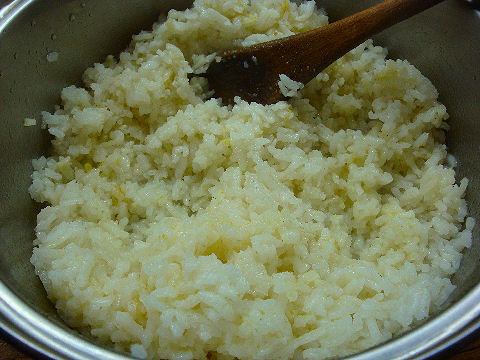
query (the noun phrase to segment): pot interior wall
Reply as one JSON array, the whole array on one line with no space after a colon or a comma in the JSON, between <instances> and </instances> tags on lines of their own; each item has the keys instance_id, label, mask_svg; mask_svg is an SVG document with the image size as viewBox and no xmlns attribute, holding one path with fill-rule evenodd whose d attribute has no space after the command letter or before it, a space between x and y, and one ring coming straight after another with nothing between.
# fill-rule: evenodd
<instances>
[{"instance_id":1,"label":"pot interior wall","mask_svg":"<svg viewBox=\"0 0 480 360\"><path fill-rule=\"evenodd\" d=\"M117 54L128 45L132 35L143 29L149 29L160 13L171 7L183 10L191 1L167 0L83 0L57 1L37 0L27 7L0 33L0 119L3 130L0 134L0 244L3 254L0 258L0 279L28 305L58 323L62 323L48 300L29 260L34 236L35 217L39 208L30 198L27 191L30 184L31 160L48 153L50 139L46 131L40 129L40 110L53 110L62 88L71 84L80 84L83 71L95 62L101 61L109 54ZM448 149L458 160L458 179L467 177L471 180L467 194L471 215L479 220L480 202L480 163L478 153L480 142L477 128L480 124L480 104L475 97L479 94L480 64L480 15L461 1L447 1L426 12L400 24L376 37L377 43L391 48L390 57L407 59L429 77L439 90L441 100L449 109L451 129L447 136ZM458 300L480 281L479 261L480 244L475 240L472 248L466 251L462 267L454 279L457 289L451 297L450 304ZM336 0L318 0L319 5L325 8L333 21L371 5L378 1ZM24 117L36 117L38 126L23 127ZM49 63L46 55L51 51L59 52L58 61ZM474 231L474 239L479 240L479 225Z\"/></svg>"}]
</instances>

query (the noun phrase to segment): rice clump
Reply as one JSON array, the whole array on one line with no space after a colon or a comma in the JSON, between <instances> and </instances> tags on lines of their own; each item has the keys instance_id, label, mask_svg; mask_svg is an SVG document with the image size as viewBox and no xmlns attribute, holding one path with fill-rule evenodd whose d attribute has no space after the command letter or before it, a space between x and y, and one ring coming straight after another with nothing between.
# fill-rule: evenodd
<instances>
[{"instance_id":1,"label":"rice clump","mask_svg":"<svg viewBox=\"0 0 480 360\"><path fill-rule=\"evenodd\" d=\"M449 277L459 268L463 249L470 246L473 219L468 218L464 197L466 178L457 183L442 140L448 115L430 81L405 60L386 60L387 51L367 41L325 70L289 100L267 106L236 100L235 106L222 106L218 99L208 99L208 83L200 77L187 78L205 68L219 50L265 41L309 30L327 23L327 16L310 1L300 5L284 0L196 0L192 8L182 12L173 10L150 30L135 36L129 48L116 59L111 56L84 72L85 88L67 87L62 92L62 104L53 114L43 112L43 122L53 136L53 156L35 160L30 191L34 200L47 203L38 216L32 262L59 314L73 327L133 356L160 359L317 359L352 353L372 346L406 330L439 308L454 289Z\"/></svg>"},{"instance_id":2,"label":"rice clump","mask_svg":"<svg viewBox=\"0 0 480 360\"><path fill-rule=\"evenodd\" d=\"M280 74L279 79L280 77L280 81L278 81L278 85L283 96L288 97L293 97L297 95L298 91L304 87L304 86L305 85L300 82L295 81L291 79L286 75L284 74Z\"/></svg>"}]
</instances>

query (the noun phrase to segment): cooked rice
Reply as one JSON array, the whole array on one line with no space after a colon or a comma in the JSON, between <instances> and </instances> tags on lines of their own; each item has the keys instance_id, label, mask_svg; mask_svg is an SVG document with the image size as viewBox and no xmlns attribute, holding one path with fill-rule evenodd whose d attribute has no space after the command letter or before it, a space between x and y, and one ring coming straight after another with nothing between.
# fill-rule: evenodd
<instances>
[{"instance_id":1,"label":"cooked rice","mask_svg":"<svg viewBox=\"0 0 480 360\"><path fill-rule=\"evenodd\" d=\"M406 330L438 308L454 289L449 277L458 269L464 247L470 247L473 219L468 218L463 196L468 180L455 184L454 160L448 158L443 138L447 113L430 81L406 61L386 60L387 51L367 41L325 70L289 101L267 106L239 101L232 107L222 106L217 99L206 100L209 88L203 78L188 79L187 74L202 71L215 57L214 51L261 42L309 30L327 23L327 17L310 1L299 5L283 0L197 0L192 8L182 12L171 10L167 19L134 37L130 49L85 71L85 88L67 87L62 91L62 106L53 114L43 112L43 122L53 136L54 156L35 160L31 195L36 201L48 204L39 214L32 263L61 316L72 326L137 357L181 359L316 359L352 353L369 347Z\"/></svg>"},{"instance_id":2,"label":"cooked rice","mask_svg":"<svg viewBox=\"0 0 480 360\"><path fill-rule=\"evenodd\" d=\"M280 81L278 81L278 85L283 96L288 97L293 97L297 95L298 91L304 87L304 86L305 85L300 82L295 81L291 79L286 75L285 74L281 74L279 75Z\"/></svg>"}]
</instances>

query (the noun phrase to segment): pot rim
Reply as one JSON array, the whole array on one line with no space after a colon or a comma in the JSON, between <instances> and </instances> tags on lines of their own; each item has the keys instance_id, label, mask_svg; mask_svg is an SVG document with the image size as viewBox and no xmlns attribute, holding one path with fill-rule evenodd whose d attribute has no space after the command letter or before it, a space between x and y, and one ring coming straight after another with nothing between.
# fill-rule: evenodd
<instances>
[{"instance_id":1,"label":"pot rim","mask_svg":"<svg viewBox=\"0 0 480 360\"><path fill-rule=\"evenodd\" d=\"M392 339L387 342L345 358L349 360L383 360L424 359L440 352L469 335L480 328L480 285L477 285L459 301L434 318L430 319L426 323L402 336ZM131 358L106 349L82 339L78 336L63 329L32 309L19 298L4 284L0 281L0 314L3 318L0 322L0 328L30 348L36 351L55 359L89 359L126 360Z\"/></svg>"},{"instance_id":2,"label":"pot rim","mask_svg":"<svg viewBox=\"0 0 480 360\"><path fill-rule=\"evenodd\" d=\"M478 284L465 295L450 307L420 326L407 333L359 353L346 357L345 360L386 360L425 359L444 350L455 343L465 338L480 328L480 284ZM99 346L83 339L79 336L62 328L34 310L11 291L4 283L0 280L0 328L14 338L33 350L54 359L73 359L78 360L85 359L126 360L131 358ZM8 25L23 9L31 4L36 0L14 0L0 9L0 34Z\"/></svg>"}]
</instances>

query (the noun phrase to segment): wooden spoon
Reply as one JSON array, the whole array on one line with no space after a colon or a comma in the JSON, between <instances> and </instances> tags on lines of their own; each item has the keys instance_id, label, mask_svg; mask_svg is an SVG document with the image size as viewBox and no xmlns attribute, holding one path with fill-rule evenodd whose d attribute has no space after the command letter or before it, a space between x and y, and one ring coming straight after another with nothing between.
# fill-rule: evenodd
<instances>
[{"instance_id":1,"label":"wooden spoon","mask_svg":"<svg viewBox=\"0 0 480 360\"><path fill-rule=\"evenodd\" d=\"M227 51L219 55L220 59L214 60L210 65L205 74L200 75L208 79L210 89L214 90L214 97L221 98L225 104L232 104L235 96L240 96L244 101L266 104L272 104L284 98L278 85L280 74L285 74L291 79L303 83L307 83L330 64L375 34L424 10L444 0L385 0L377 5L339 21L330 24L307 32L247 47Z\"/></svg>"}]
</instances>

